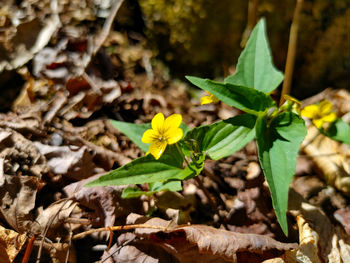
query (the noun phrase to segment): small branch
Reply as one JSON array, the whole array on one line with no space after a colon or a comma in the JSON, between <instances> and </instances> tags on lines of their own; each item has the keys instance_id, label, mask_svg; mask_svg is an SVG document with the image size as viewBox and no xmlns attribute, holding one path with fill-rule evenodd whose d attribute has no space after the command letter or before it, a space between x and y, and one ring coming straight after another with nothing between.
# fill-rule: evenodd
<instances>
[{"instance_id":1,"label":"small branch","mask_svg":"<svg viewBox=\"0 0 350 263\"><path fill-rule=\"evenodd\" d=\"M111 231L118 231L134 229L141 228L157 229L158 230L165 231L168 229L165 227L159 226L155 226L144 224L136 224L132 225L118 226L99 228L97 229L93 229L77 234L72 237L72 240L83 238L88 235L94 233L98 232Z\"/></svg>"},{"instance_id":2,"label":"small branch","mask_svg":"<svg viewBox=\"0 0 350 263\"><path fill-rule=\"evenodd\" d=\"M28 263L31 253L33 249L34 242L36 238L35 234L34 236L31 237L26 248L24 256L21 262L22 263Z\"/></svg>"},{"instance_id":3,"label":"small branch","mask_svg":"<svg viewBox=\"0 0 350 263\"><path fill-rule=\"evenodd\" d=\"M286 94L290 94L291 89L291 85L292 79L295 60L297 45L298 31L299 29L300 15L302 8L303 4L303 0L297 0L292 23L290 31L290 35L289 40L287 55L285 71L285 76L282 89L280 100L280 105L284 104L284 100L283 96Z\"/></svg>"}]
</instances>

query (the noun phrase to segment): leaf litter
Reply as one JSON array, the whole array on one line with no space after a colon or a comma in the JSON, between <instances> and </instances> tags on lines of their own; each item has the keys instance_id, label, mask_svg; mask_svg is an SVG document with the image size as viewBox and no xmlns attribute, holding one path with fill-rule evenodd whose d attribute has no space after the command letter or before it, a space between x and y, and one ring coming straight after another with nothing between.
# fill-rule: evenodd
<instances>
[{"instance_id":1,"label":"leaf litter","mask_svg":"<svg viewBox=\"0 0 350 263\"><path fill-rule=\"evenodd\" d=\"M41 262L172 262L297 262L349 262L349 211L349 148L320 137L305 142L299 158L297 174L291 186L289 214L290 236L285 238L278 224L272 208L270 194L257 160L255 144L248 144L243 150L218 162L208 162L203 173L203 183L208 193L203 192L194 180L184 181L182 193L163 192L154 196L129 199L120 198L123 187L82 187L89 181L142 155L141 151L124 135L110 126L108 119L140 123L149 122L156 113L162 112L167 116L173 113L183 114L184 122L193 127L211 123L220 118L229 118L239 113L222 104L200 106L198 93L190 91L183 83L171 79L163 65L155 60L151 50L146 49L141 34L130 31L108 30L104 43L96 45L97 36L104 36L102 26L112 15L112 4L107 7L91 1L31 1L22 1L28 5L19 21L16 12L4 12L9 22L5 29L8 34L1 35L0 44L10 53L10 57L0 57L0 71L17 71L24 80L22 91L9 112L0 114L0 241L0 262L19 262L31 249L30 263L39 258ZM306 100L305 105L324 99L330 100L345 121L349 121L350 94L346 91L329 89L324 92ZM111 233L108 227L141 224L159 229L136 227L132 230ZM105 227L106 231L93 233L80 239L72 239L76 234L98 227ZM23 28L36 29L33 39L19 38L19 34L25 36ZM6 0L2 10L17 10L22 7ZM140 189L148 190L141 184Z\"/></svg>"}]
</instances>

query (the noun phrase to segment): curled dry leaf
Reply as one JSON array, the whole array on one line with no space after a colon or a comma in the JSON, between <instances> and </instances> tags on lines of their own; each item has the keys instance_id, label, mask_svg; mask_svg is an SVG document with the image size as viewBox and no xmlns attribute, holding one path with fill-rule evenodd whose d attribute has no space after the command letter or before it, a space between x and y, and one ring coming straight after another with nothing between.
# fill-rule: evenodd
<instances>
[{"instance_id":1,"label":"curled dry leaf","mask_svg":"<svg viewBox=\"0 0 350 263\"><path fill-rule=\"evenodd\" d=\"M322 173L326 182L338 189L348 196L350 196L350 147L341 147L340 143L337 142L319 133L317 129L313 126L309 126L307 134L302 146L304 151L315 163Z\"/></svg>"},{"instance_id":2,"label":"curled dry leaf","mask_svg":"<svg viewBox=\"0 0 350 263\"><path fill-rule=\"evenodd\" d=\"M28 229L26 226L32 222L33 216L32 211L35 205L37 191L40 186L40 181L43 173L47 173L49 169L46 162L32 142L28 140L20 134L12 130L0 128L0 138L3 138L0 142L1 149L0 154L0 216L17 231L21 233Z\"/></svg>"},{"instance_id":3,"label":"curled dry leaf","mask_svg":"<svg viewBox=\"0 0 350 263\"><path fill-rule=\"evenodd\" d=\"M106 250L101 258L101 262L110 263L118 263L141 262L148 263L171 262L178 262L178 260L172 255L162 248L162 246L150 241L145 240L141 240L135 235L131 233L126 233L119 236L117 242L108 251Z\"/></svg>"},{"instance_id":4,"label":"curled dry leaf","mask_svg":"<svg viewBox=\"0 0 350 263\"><path fill-rule=\"evenodd\" d=\"M93 173L94 165L91 154L86 146L79 147L75 146L55 146L45 145L39 142L34 142L35 145L40 153L48 159L48 164L51 168L54 173L63 175L74 179L79 180L90 177Z\"/></svg>"},{"instance_id":5,"label":"curled dry leaf","mask_svg":"<svg viewBox=\"0 0 350 263\"><path fill-rule=\"evenodd\" d=\"M20 234L12 230L7 229L1 226L0 227L0 262L4 263L8 263L13 262L13 261L23 246L27 239L27 238L26 234Z\"/></svg>"},{"instance_id":6,"label":"curled dry leaf","mask_svg":"<svg viewBox=\"0 0 350 263\"><path fill-rule=\"evenodd\" d=\"M50 238L57 238L59 234L61 238L66 238L61 234L68 234L69 228L64 226L65 221L70 215L76 206L76 204L73 200L63 199L54 203L45 209L39 208L37 212L38 214L34 224L32 226L32 233L44 233L46 228L48 231L46 236Z\"/></svg>"},{"instance_id":7,"label":"curled dry leaf","mask_svg":"<svg viewBox=\"0 0 350 263\"><path fill-rule=\"evenodd\" d=\"M36 53L46 46L54 32L59 28L60 24L59 16L57 15L56 10L52 10L51 15L44 17L43 15L41 20L37 15L31 18L26 18L27 21L23 21L23 13L25 9L20 10L14 10L8 13L9 19L11 25L4 29L6 33L3 35L8 36L4 39L1 39L0 44L0 50L2 50L0 57L0 73L4 70L12 70L22 66L23 65L33 58L34 54ZM20 23L15 26L16 21ZM13 32L17 32L14 35ZM11 8L15 6L14 4Z\"/></svg>"},{"instance_id":8,"label":"curled dry leaf","mask_svg":"<svg viewBox=\"0 0 350 263\"><path fill-rule=\"evenodd\" d=\"M338 222L342 224L347 234L350 235L350 207L348 206L345 208L341 208L334 212L334 217Z\"/></svg>"},{"instance_id":9,"label":"curled dry leaf","mask_svg":"<svg viewBox=\"0 0 350 263\"><path fill-rule=\"evenodd\" d=\"M127 223L144 223L148 225L157 226L168 230L160 231L155 229L141 228L135 230L136 236L143 238L147 242L153 242L156 246L160 246L180 262L261 262L261 260L276 256L284 251L296 248L297 244L287 244L279 242L271 238L265 236L253 234L242 234L219 229L204 225L172 226L171 222L158 218L148 219L132 214L128 218Z\"/></svg>"},{"instance_id":10,"label":"curled dry leaf","mask_svg":"<svg viewBox=\"0 0 350 263\"><path fill-rule=\"evenodd\" d=\"M311 229L309 225L302 216L297 216L297 223L299 231L299 245L298 249L291 251L287 251L285 254L286 261L292 263L292 262L315 263L322 263L321 259L319 258L318 249L318 244L319 236L315 231Z\"/></svg>"},{"instance_id":11,"label":"curled dry leaf","mask_svg":"<svg viewBox=\"0 0 350 263\"><path fill-rule=\"evenodd\" d=\"M100 176L100 173L88 179L82 180L78 182L68 185L63 189L69 198L74 198L74 200L78 202L80 206L88 208L93 212L90 212L90 216L94 224L101 226L111 226L115 225L117 219L124 217L129 214L131 209L139 209L141 204L137 200L125 199L121 199L121 193L124 187L120 186L112 187L84 187L84 185Z\"/></svg>"},{"instance_id":12,"label":"curled dry leaf","mask_svg":"<svg viewBox=\"0 0 350 263\"><path fill-rule=\"evenodd\" d=\"M297 191L292 184L292 188L290 189L289 204L289 209L293 214L300 215L298 222L300 241L300 249L292 253L286 253L286 262L300 262L300 259L306 260L304 262L327 262L332 263L339 262L341 263L350 262L350 247L348 243L348 237L339 226L334 226L325 213L319 208L308 203Z\"/></svg>"}]
</instances>

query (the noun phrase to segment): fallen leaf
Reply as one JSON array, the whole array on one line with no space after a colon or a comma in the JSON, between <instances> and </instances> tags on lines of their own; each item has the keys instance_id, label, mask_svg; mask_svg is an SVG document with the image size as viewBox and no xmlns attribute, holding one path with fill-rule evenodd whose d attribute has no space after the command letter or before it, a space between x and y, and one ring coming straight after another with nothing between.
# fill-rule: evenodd
<instances>
[{"instance_id":1,"label":"fallen leaf","mask_svg":"<svg viewBox=\"0 0 350 263\"><path fill-rule=\"evenodd\" d=\"M50 166L53 173L63 175L76 180L79 180L90 177L93 173L95 166L92 160L92 157L87 147L85 146L80 147L76 146L52 146L43 144L39 142L34 142L35 145L40 153L41 154L46 157L48 165Z\"/></svg>"},{"instance_id":2,"label":"fallen leaf","mask_svg":"<svg viewBox=\"0 0 350 263\"><path fill-rule=\"evenodd\" d=\"M91 212L89 214L92 221L95 225L108 227L115 225L116 221L126 217L132 209L140 209L141 203L140 201L131 199L121 199L121 193L125 186L108 187L84 187L84 185L100 176L100 173L94 176L66 186L63 190L69 198L73 198L80 206L88 208Z\"/></svg>"},{"instance_id":3,"label":"fallen leaf","mask_svg":"<svg viewBox=\"0 0 350 263\"><path fill-rule=\"evenodd\" d=\"M1 147L0 156L1 161L0 176L0 216L17 231L22 233L28 230L28 226L32 223L33 217L32 213L35 205L37 191L40 186L40 182L42 175L47 173L49 169L46 162L32 142L23 137L21 134L9 129L5 130L0 128L0 135L3 139L0 143Z\"/></svg>"},{"instance_id":4,"label":"fallen leaf","mask_svg":"<svg viewBox=\"0 0 350 263\"><path fill-rule=\"evenodd\" d=\"M319 236L315 231L311 229L309 225L302 216L297 216L297 223L299 231L299 245L298 249L286 252L285 255L286 261L289 263L295 262L312 263L321 263L322 261L319 256L318 246Z\"/></svg>"},{"instance_id":5,"label":"fallen leaf","mask_svg":"<svg viewBox=\"0 0 350 263\"><path fill-rule=\"evenodd\" d=\"M5 51L0 53L0 73L4 70L11 70L20 67L26 63L33 58L34 54L38 52L47 45L51 37L60 25L59 17L56 12L53 11L52 14L41 21L38 17L36 17L28 21L23 22L16 26L13 25L12 27L16 34L7 34L12 37L6 40L8 48L4 47L0 42L0 49ZM19 12L11 12L14 14L21 13ZM18 21L19 18L13 18ZM28 35L28 31L32 33Z\"/></svg>"},{"instance_id":6,"label":"fallen leaf","mask_svg":"<svg viewBox=\"0 0 350 263\"><path fill-rule=\"evenodd\" d=\"M279 242L269 237L253 234L242 234L220 229L216 229L210 226L202 225L176 226L171 222L158 218L147 219L136 215L129 215L127 223L143 223L148 225L166 228L168 230L160 231L155 229L143 228L139 228L134 231L136 235L153 242L157 245L161 245L165 250L176 258L180 262L260 262L264 259L270 258L279 254L286 250L296 248L297 244L287 244Z\"/></svg>"},{"instance_id":7,"label":"fallen leaf","mask_svg":"<svg viewBox=\"0 0 350 263\"><path fill-rule=\"evenodd\" d=\"M46 236L51 239L56 239L59 234L61 238L67 238L67 236L63 236L63 234L68 235L70 229L64 225L65 220L70 216L77 204L73 200L63 199L52 204L45 209L39 207L37 211L38 216L36 217L35 222L32 227L32 233L44 233L47 228L48 230Z\"/></svg>"},{"instance_id":8,"label":"fallen leaf","mask_svg":"<svg viewBox=\"0 0 350 263\"><path fill-rule=\"evenodd\" d=\"M105 250L103 255L100 261L107 263L115 263L142 262L146 263L173 262L179 262L176 258L165 250L162 246L150 241L145 240L141 240L135 235L131 233L120 234L116 243L109 250Z\"/></svg>"},{"instance_id":9,"label":"fallen leaf","mask_svg":"<svg viewBox=\"0 0 350 263\"><path fill-rule=\"evenodd\" d=\"M338 209L338 210L334 212L334 218L340 223L341 223L345 230L348 235L350 235L350 208L348 205L346 208Z\"/></svg>"},{"instance_id":10,"label":"fallen leaf","mask_svg":"<svg viewBox=\"0 0 350 263\"><path fill-rule=\"evenodd\" d=\"M315 163L321 172L321 175L326 182L341 191L348 196L350 196L350 147L341 147L341 144L319 133L318 128L309 125L307 135L302 145L303 150Z\"/></svg>"},{"instance_id":11,"label":"fallen leaf","mask_svg":"<svg viewBox=\"0 0 350 263\"><path fill-rule=\"evenodd\" d=\"M299 227L299 233L303 239L300 242L304 241L305 246L301 243L302 250L298 252L302 258L306 258L309 257L309 261L305 262L319 262L312 258L316 254L321 263L325 261L331 263L339 262L340 263L350 262L350 247L348 243L348 237L339 226L334 226L325 213L319 208L310 204L298 193L296 188L292 185L290 190L289 205L289 209L292 214L301 216L298 223ZM299 262L295 256L294 261L289 258L290 262ZM288 252L287 255L292 256Z\"/></svg>"},{"instance_id":12,"label":"fallen leaf","mask_svg":"<svg viewBox=\"0 0 350 263\"><path fill-rule=\"evenodd\" d=\"M8 229L7 229L0 225L0 262L4 263L13 262L16 256L22 248L25 243L27 239L27 238L26 234L20 234L15 231Z\"/></svg>"}]
</instances>

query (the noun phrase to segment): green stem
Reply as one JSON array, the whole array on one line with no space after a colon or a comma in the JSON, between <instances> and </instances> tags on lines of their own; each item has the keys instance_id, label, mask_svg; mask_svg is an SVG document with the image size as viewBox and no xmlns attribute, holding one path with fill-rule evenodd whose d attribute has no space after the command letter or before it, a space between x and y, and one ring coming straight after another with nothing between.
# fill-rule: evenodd
<instances>
[{"instance_id":1,"label":"green stem","mask_svg":"<svg viewBox=\"0 0 350 263\"><path fill-rule=\"evenodd\" d=\"M188 167L190 165L187 159L186 158L186 157L183 153L181 148L180 147L178 143L175 144L177 149L180 154L184 159Z\"/></svg>"}]
</instances>

